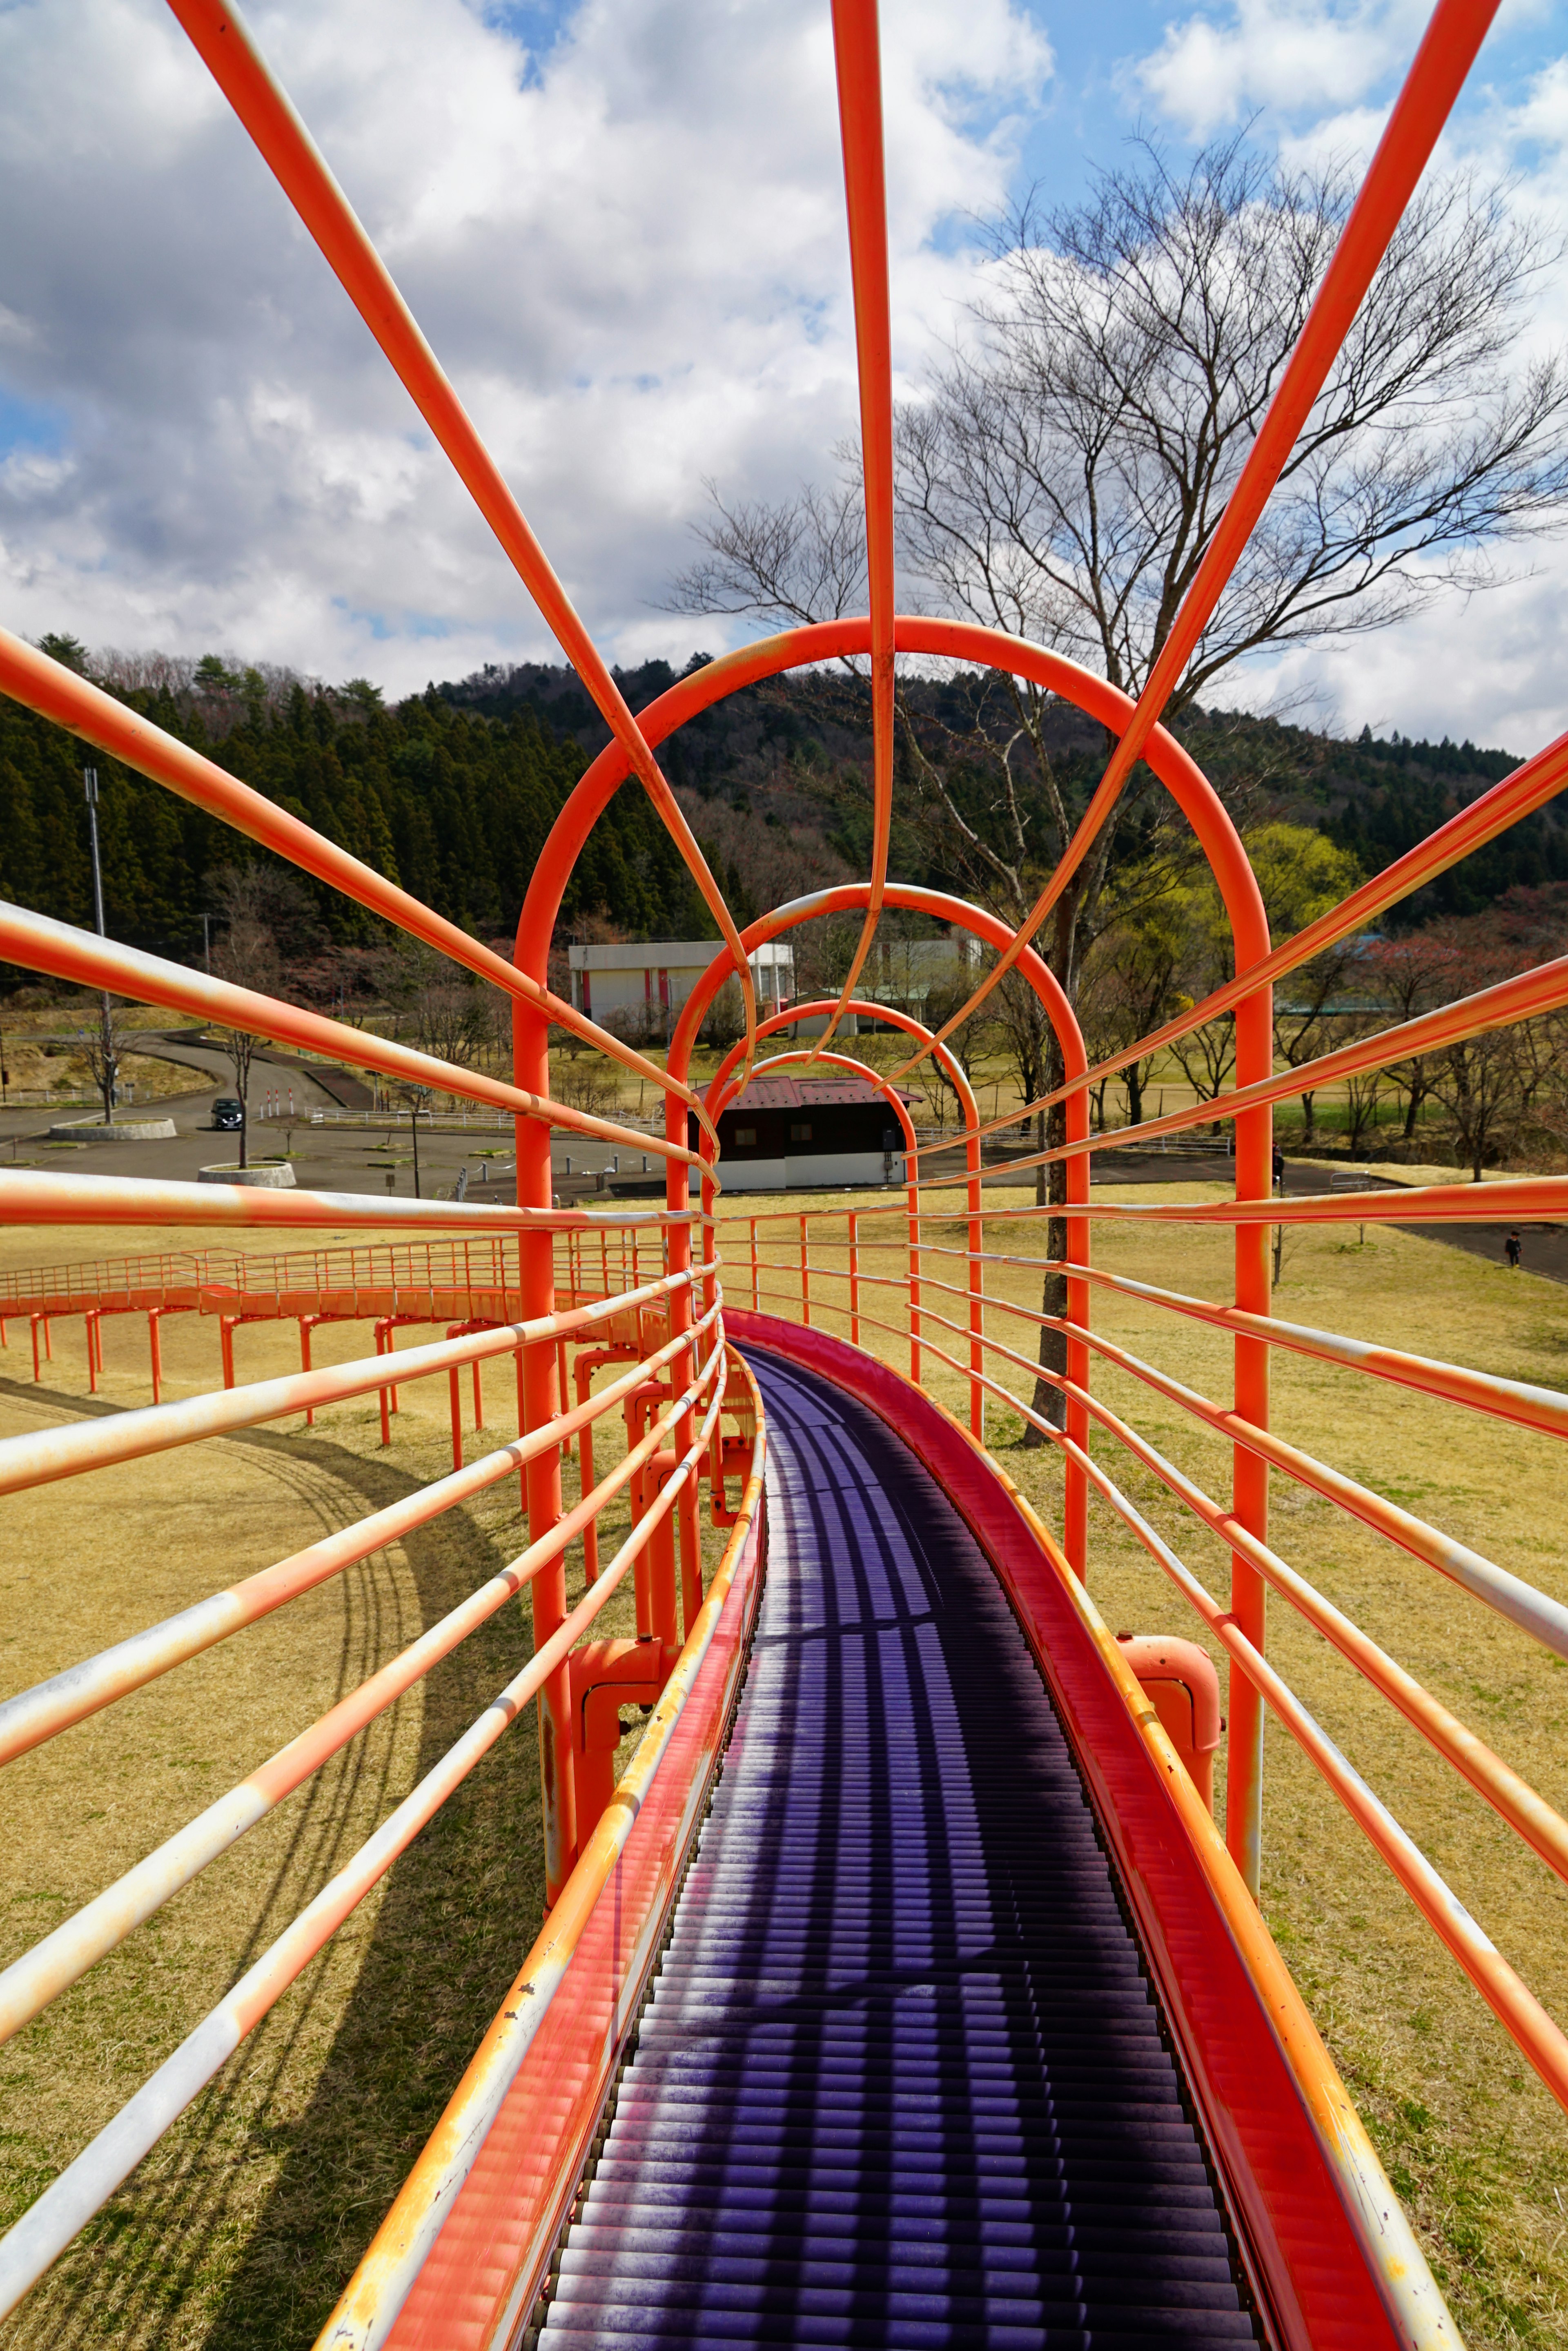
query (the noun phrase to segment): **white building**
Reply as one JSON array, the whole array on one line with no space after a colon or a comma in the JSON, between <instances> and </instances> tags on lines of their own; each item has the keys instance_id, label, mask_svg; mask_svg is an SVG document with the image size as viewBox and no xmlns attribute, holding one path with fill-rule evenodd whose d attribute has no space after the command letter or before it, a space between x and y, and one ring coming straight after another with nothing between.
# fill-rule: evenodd
<instances>
[{"instance_id":1,"label":"white building","mask_svg":"<svg viewBox=\"0 0 1568 2351\"><path fill-rule=\"evenodd\" d=\"M682 1006L720 950L720 941L659 941L607 946L570 946L572 1004L601 1025L617 1013L644 1018L651 1033L668 1036ZM785 941L772 941L761 946L749 959L763 1017L790 998L794 988L794 948Z\"/></svg>"},{"instance_id":2,"label":"white building","mask_svg":"<svg viewBox=\"0 0 1568 2351\"><path fill-rule=\"evenodd\" d=\"M574 1006L602 1025L618 1014L626 1025L641 1022L646 1037L668 1040L681 1008L720 949L715 940L570 946L571 998ZM891 1004L919 1014L932 990L979 977L981 944L963 933L920 940L877 940L857 990L864 999ZM750 958L762 1018L790 1003L795 989L794 949L786 938L763 943ZM822 1017L798 1025L801 1037L820 1034L826 1022ZM858 1034L858 1020L851 1014L841 1026L844 1035Z\"/></svg>"}]
</instances>

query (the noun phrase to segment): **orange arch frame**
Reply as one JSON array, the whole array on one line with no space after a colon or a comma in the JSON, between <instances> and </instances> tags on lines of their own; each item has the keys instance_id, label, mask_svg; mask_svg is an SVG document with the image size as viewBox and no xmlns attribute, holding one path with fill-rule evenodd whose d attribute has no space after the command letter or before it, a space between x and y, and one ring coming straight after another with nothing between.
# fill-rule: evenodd
<instances>
[{"instance_id":1,"label":"orange arch frame","mask_svg":"<svg viewBox=\"0 0 1568 2351\"><path fill-rule=\"evenodd\" d=\"M1231 924L1238 974L1269 955L1267 914L1243 842L1212 785L1167 727L1150 727L1141 754L1180 808L1205 853ZM680 679L637 715L642 739L656 747L681 725L731 693L791 669L865 653L873 646L871 621L862 616L784 632L727 654ZM1138 707L1127 695L1063 655L973 623L899 614L894 625L895 650L1007 670L1073 703L1120 737ZM519 920L514 957L520 970L542 981L569 875L594 825L632 768L627 750L614 741L591 764L557 818L536 866ZM1261 1873L1263 1703L1254 1685L1234 1667L1230 1674L1226 1841L1246 1881L1256 1892ZM1239 1113L1234 1122L1236 1196L1262 1200L1272 1195L1272 1112L1266 1106ZM1236 1006L1238 1083L1265 1080L1272 1071L1272 991L1265 984ZM1017 963L1042 998L1062 1045L1068 1087L1088 1072L1075 1018L1044 962L1025 946ZM1266 1228L1238 1224L1233 1242L1236 1307L1264 1314L1271 1296ZM1267 1343L1239 1335L1233 1341L1235 1410L1256 1426L1268 1425L1270 1366ZM1239 1526L1260 1541L1268 1531L1268 1468L1240 1445L1232 1457L1232 1499ZM548 1092L547 1020L527 1004L514 1004L516 1083ZM1249 1559L1231 1553L1231 1614L1260 1651L1266 1640L1266 1585ZM548 1133L518 1121L518 1201L544 1207L551 1201ZM1086 1489L1071 1462L1064 1544L1081 1573L1086 1548ZM1005 954L1012 929L954 899L950 914L930 904L923 909L962 923ZM858 899L834 891L776 911L793 922L869 900L870 883ZM695 1032L683 1012L667 1062L668 1074L685 1076ZM1081 1087L1066 1092L1068 1140L1087 1140L1087 1101ZM706 1003L734 965L732 949L711 967L686 1008L707 988ZM790 924L766 916L741 935L747 953ZM1067 1199L1087 1199L1088 1155L1066 1163L1083 1170L1081 1196L1069 1171ZM1086 1228L1074 1222L1066 1254L1087 1249ZM1073 1321L1087 1320L1087 1296L1068 1309ZM672 1236L673 1264L690 1245L684 1234ZM890 884L884 904L913 904ZM680 1114L667 1108L667 1133L672 1141ZM670 1170L670 1198L683 1180ZM543 1385L531 1408L546 1409Z\"/></svg>"}]
</instances>

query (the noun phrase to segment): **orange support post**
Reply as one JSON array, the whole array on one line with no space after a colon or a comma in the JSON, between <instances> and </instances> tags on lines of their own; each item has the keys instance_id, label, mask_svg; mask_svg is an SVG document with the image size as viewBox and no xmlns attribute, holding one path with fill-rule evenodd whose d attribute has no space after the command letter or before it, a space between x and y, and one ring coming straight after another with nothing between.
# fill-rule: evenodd
<instances>
[{"instance_id":1,"label":"orange support post","mask_svg":"<svg viewBox=\"0 0 1568 2351\"><path fill-rule=\"evenodd\" d=\"M384 1385L379 1391L382 1447L390 1445L389 1413L397 1408L395 1388ZM393 1345L393 1324L389 1317L377 1320L374 1327L376 1353L391 1353Z\"/></svg>"},{"instance_id":2,"label":"orange support post","mask_svg":"<svg viewBox=\"0 0 1568 2351\"><path fill-rule=\"evenodd\" d=\"M848 1265L851 1343L858 1348L860 1343L859 1262L858 1250L858 1213L851 1209L847 1214L848 1243Z\"/></svg>"},{"instance_id":3,"label":"orange support post","mask_svg":"<svg viewBox=\"0 0 1568 2351\"><path fill-rule=\"evenodd\" d=\"M524 1382L524 1351L520 1346L514 1355L516 1388L516 1413L519 1438L528 1434L528 1426ZM527 1481L525 1469L520 1472L519 1486L519 1508L525 1515L527 1508Z\"/></svg>"},{"instance_id":4,"label":"orange support post","mask_svg":"<svg viewBox=\"0 0 1568 2351\"><path fill-rule=\"evenodd\" d=\"M235 1384L233 1333L236 1323L240 1317L221 1314L219 1318L223 1384L226 1389L232 1389Z\"/></svg>"},{"instance_id":5,"label":"orange support post","mask_svg":"<svg viewBox=\"0 0 1568 2351\"><path fill-rule=\"evenodd\" d=\"M148 1314L148 1320L152 1400L155 1405L161 1402L162 1368L161 1341L161 1322L162 1309L151 1309Z\"/></svg>"},{"instance_id":6,"label":"orange support post","mask_svg":"<svg viewBox=\"0 0 1568 2351\"><path fill-rule=\"evenodd\" d=\"M805 1328L811 1328L811 1306L809 1284L809 1266L807 1246L807 1219L804 1212L799 1218L799 1264L803 1322Z\"/></svg>"},{"instance_id":7,"label":"orange support post","mask_svg":"<svg viewBox=\"0 0 1568 2351\"><path fill-rule=\"evenodd\" d=\"M916 1158L911 1151L907 1161L909 1177L908 1186L907 1246L910 1380L918 1387L920 1380L920 1250L919 1192Z\"/></svg>"},{"instance_id":8,"label":"orange support post","mask_svg":"<svg viewBox=\"0 0 1568 2351\"><path fill-rule=\"evenodd\" d=\"M577 1849L569 1672L564 1658L540 1687L538 1710L546 1907L556 1902L576 1862ZM549 1129L542 1122L519 1116L514 1123L517 1203L547 1210L553 1204ZM523 1417L529 1430L544 1431L566 1405L557 1389L558 1362L556 1346L548 1339L522 1350ZM520 1305L524 1321L546 1316L556 1311L554 1248L552 1233L533 1228L519 1235ZM554 1531L563 1510L561 1455L559 1445L545 1448L528 1463L524 1473L529 1540L537 1543ZM530 1006L514 1003L514 1075L518 1087L547 1095L550 1081L546 1020ZM539 1651L562 1627L567 1615L565 1560L557 1555L530 1585L535 1650ZM525 970L529 962L521 931L516 962ZM547 964L547 940L540 959Z\"/></svg>"},{"instance_id":9,"label":"orange support post","mask_svg":"<svg viewBox=\"0 0 1568 2351\"><path fill-rule=\"evenodd\" d=\"M301 1370L306 1374L312 1369L311 1332L315 1324L321 1317L306 1315L298 1318ZM306 1413L306 1424L307 1427L315 1426L315 1412L313 1406L307 1406Z\"/></svg>"}]
</instances>

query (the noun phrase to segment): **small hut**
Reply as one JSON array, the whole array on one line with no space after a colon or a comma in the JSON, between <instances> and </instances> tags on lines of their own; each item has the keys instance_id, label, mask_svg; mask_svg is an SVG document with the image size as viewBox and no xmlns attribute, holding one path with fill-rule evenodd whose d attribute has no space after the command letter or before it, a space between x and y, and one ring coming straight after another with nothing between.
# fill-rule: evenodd
<instances>
[{"instance_id":1,"label":"small hut","mask_svg":"<svg viewBox=\"0 0 1568 2351\"><path fill-rule=\"evenodd\" d=\"M718 1122L722 1180L727 1192L902 1184L905 1179L904 1133L887 1097L867 1081L832 1074L799 1078L755 1075L742 1096L722 1113Z\"/></svg>"}]
</instances>

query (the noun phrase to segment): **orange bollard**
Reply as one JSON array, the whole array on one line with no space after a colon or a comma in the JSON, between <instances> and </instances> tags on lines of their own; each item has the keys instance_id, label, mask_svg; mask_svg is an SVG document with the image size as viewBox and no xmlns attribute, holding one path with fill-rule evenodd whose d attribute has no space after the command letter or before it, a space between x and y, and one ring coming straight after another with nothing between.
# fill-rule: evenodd
<instances>
[{"instance_id":1,"label":"orange bollard","mask_svg":"<svg viewBox=\"0 0 1568 2351\"><path fill-rule=\"evenodd\" d=\"M1214 1756L1226 1724L1220 1711L1219 1677L1213 1664L1199 1645L1186 1639L1118 1633L1116 1639L1210 1812L1212 1815Z\"/></svg>"}]
</instances>

